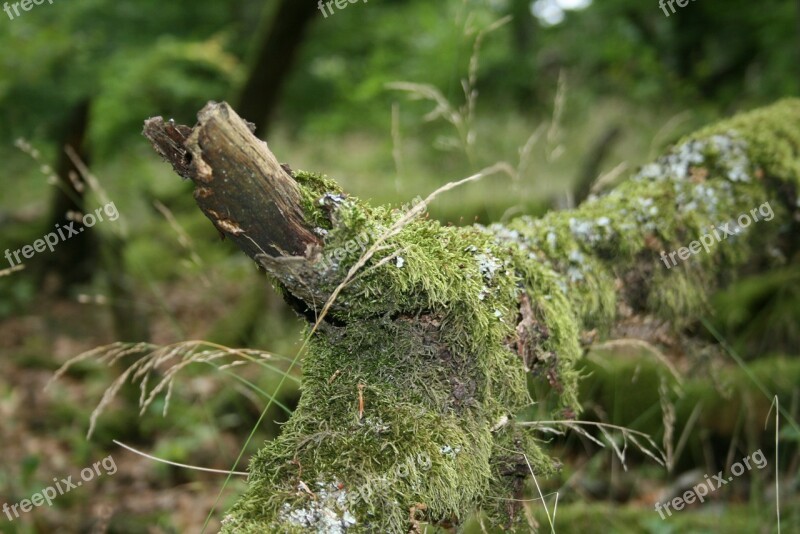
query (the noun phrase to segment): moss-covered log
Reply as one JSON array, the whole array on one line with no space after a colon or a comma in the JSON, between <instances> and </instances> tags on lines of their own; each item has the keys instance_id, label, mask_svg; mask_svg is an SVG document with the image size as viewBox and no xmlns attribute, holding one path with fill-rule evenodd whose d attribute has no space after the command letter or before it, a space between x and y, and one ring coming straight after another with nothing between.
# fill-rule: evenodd
<instances>
[{"instance_id":1,"label":"moss-covered log","mask_svg":"<svg viewBox=\"0 0 800 534\"><path fill-rule=\"evenodd\" d=\"M689 137L606 196L588 200L576 210L552 213L538 220L523 217L505 226L448 227L417 217L393 232L404 213L388 207L371 207L343 193L333 182L312 173L279 173L266 146L245 131L244 123L224 104L209 104L193 131L151 119L145 133L181 174L194 180L199 205L218 227L272 275L289 303L312 319L364 252L362 248L387 232L391 234L341 293L312 337L305 362L301 402L279 438L266 444L251 462L250 488L224 520L225 532L406 532L420 521L457 525L474 509L483 509L492 521L513 527L518 518L514 502L531 470L545 478L559 468L526 429L514 424L515 415L536 400L529 395L528 380L545 383L558 417L574 417L579 411L574 363L582 355L581 340L602 337L662 337L666 327L679 328L704 311L706 295L746 269L762 269L784 261L794 252L800 178L800 100L790 100L728 120ZM673 266L668 254L690 246L701 251ZM705 250L691 243L714 232L720 238ZM728 225L743 214L760 219L747 227ZM275 206L287 199L296 203L289 212ZM236 137L216 133L236 130Z\"/></svg>"}]
</instances>

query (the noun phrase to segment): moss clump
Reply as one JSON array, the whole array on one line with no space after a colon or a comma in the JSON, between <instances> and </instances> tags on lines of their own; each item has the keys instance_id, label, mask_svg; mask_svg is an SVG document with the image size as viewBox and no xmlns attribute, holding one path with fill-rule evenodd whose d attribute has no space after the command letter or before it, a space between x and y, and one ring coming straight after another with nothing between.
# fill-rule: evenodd
<instances>
[{"instance_id":1,"label":"moss clump","mask_svg":"<svg viewBox=\"0 0 800 534\"><path fill-rule=\"evenodd\" d=\"M319 228L327 230L331 228L331 222L327 214L332 203L336 200L345 198L345 194L338 184L324 175L303 171L296 171L291 174L301 186L302 206L307 220Z\"/></svg>"},{"instance_id":2,"label":"moss clump","mask_svg":"<svg viewBox=\"0 0 800 534\"><path fill-rule=\"evenodd\" d=\"M771 109L736 119L690 138L606 197L591 199L577 210L551 214L537 221L524 217L506 226L451 228L429 220L413 220L385 241L338 298L328 320L314 335L305 361L301 403L277 440L267 443L251 462L250 488L223 523L225 532L405 532L418 520L456 524L474 509L482 506L491 522L514 527L514 509L502 500L514 496L529 465L538 476L549 476L557 466L530 435L512 422L515 415L532 402L526 385L530 373L549 383L567 417L578 411L575 362L580 355L579 333L585 328L609 329L620 307L684 320L702 308L704 290L727 280L751 255L779 244L781 223L763 223L757 239L748 231L670 270L660 263L660 252L684 246L715 225L770 200L777 220L785 220L791 207L776 197L773 182L796 184L800 159L800 131L783 123L800 123L800 104L790 100ZM307 214L326 238L323 256L336 261L309 261L318 294L329 295L363 254L358 236L368 235L370 246L403 216L399 211L384 207L372 208L343 194L329 179L298 172ZM308 294L289 276L281 282L298 295ZM405 476L391 476L399 464L408 467ZM408 458L431 458L425 468ZM305 302L319 308L323 302Z\"/></svg>"},{"instance_id":3,"label":"moss clump","mask_svg":"<svg viewBox=\"0 0 800 534\"><path fill-rule=\"evenodd\" d=\"M518 320L518 301L525 287L515 265L514 250L479 228L448 228L431 221L414 220L389 240L339 298L330 323L315 338L304 362L303 396L299 407L277 440L268 444L253 461L251 487L225 524L230 531L322 531L405 531L415 508L427 521L463 520L504 477L499 474L511 463L523 464L525 453L541 476L553 472L554 465L531 440L513 440L511 430L491 428L531 403L525 369L511 346ZM336 262L318 264L322 292L331 292L364 251L348 249L346 245L365 232L374 242L403 215L397 210L367 207L352 198L338 200L326 238L325 255L339 249ZM408 475L388 485L375 483L403 458L431 457L430 467L423 472L412 467ZM325 507L303 487L325 489ZM374 489L354 500L351 493L361 486Z\"/></svg>"}]
</instances>

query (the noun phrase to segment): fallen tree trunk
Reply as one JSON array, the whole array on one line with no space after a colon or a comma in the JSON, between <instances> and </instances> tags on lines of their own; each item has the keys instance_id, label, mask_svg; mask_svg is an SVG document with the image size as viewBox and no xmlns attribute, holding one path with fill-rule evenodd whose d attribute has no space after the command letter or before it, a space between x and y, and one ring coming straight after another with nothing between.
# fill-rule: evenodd
<instances>
[{"instance_id":1,"label":"fallen tree trunk","mask_svg":"<svg viewBox=\"0 0 800 534\"><path fill-rule=\"evenodd\" d=\"M250 488L223 521L226 532L406 532L420 521L455 525L478 507L494 522L514 528L519 515L516 503L528 475L546 477L559 468L525 427L515 425L515 415L531 404L528 379L545 383L550 394L532 400L551 403L561 419L574 417L579 410L574 363L582 354L581 341L625 335L660 342L705 310L705 296L744 270L784 262L794 253L800 179L800 100L788 100L698 132L603 198L591 198L576 210L552 213L538 220L523 217L504 226L454 228L384 207L372 207L344 194L330 179L281 167L269 149L226 104L208 104L193 129L154 119L147 120L144 133L179 174L194 181L197 204L218 228L273 276L289 304L314 322L331 295L337 295L312 337L305 360L301 402L279 438L266 444L250 463ZM347 275L349 282L340 293L337 288ZM373 253L363 262L363 246Z\"/></svg>"}]
</instances>

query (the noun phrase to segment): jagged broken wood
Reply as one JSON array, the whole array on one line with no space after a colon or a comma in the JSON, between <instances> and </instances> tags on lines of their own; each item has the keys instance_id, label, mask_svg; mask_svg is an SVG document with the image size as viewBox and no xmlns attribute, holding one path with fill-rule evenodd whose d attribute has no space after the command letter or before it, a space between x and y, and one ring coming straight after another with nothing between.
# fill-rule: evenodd
<instances>
[{"instance_id":1,"label":"jagged broken wood","mask_svg":"<svg viewBox=\"0 0 800 534\"><path fill-rule=\"evenodd\" d=\"M194 181L196 202L218 229L274 276L286 300L312 321L362 254L360 236L390 235L341 293L313 335L305 361L301 403L277 440L267 443L252 461L249 489L224 519L225 532L406 532L423 521L455 525L478 508L493 522L514 528L519 518L517 499L531 471L544 478L559 468L525 427L515 424L515 417L534 400L569 419L579 411L574 363L581 355L581 339L639 337L661 344L705 309L705 297L746 268L763 269L786 260L795 252L800 166L800 100L788 100L699 131L604 197L592 197L575 210L551 213L540 219L521 218L503 226L450 228L428 219L411 219L391 233L405 214L387 207L371 207L345 194L326 177L282 167L266 146L226 104L211 103L202 110L194 129L157 118L146 121L145 134L179 174ZM670 269L664 266L662 252L685 247L715 226L767 205L775 216ZM537 398L531 399L527 380L533 380Z\"/></svg>"},{"instance_id":2,"label":"jagged broken wood","mask_svg":"<svg viewBox=\"0 0 800 534\"><path fill-rule=\"evenodd\" d=\"M321 244L320 239L312 233L303 215L300 188L263 142L255 142L252 125L247 123L231 112L227 105L205 107L200 113L198 127L192 129L156 118L146 121L144 132L164 158L170 161L178 174L193 181L195 185L194 196L201 209L221 232L230 238L251 257L264 253L281 256L303 255L308 247Z\"/></svg>"}]
</instances>

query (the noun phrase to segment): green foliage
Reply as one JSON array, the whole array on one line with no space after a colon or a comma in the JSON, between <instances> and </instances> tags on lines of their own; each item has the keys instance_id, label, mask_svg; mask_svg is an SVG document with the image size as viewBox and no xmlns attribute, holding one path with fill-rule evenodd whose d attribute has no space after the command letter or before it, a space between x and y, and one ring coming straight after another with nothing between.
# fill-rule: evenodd
<instances>
[{"instance_id":1,"label":"green foliage","mask_svg":"<svg viewBox=\"0 0 800 534\"><path fill-rule=\"evenodd\" d=\"M209 100L222 100L229 93L231 84L237 79L238 60L224 50L220 39L216 37L204 42L186 42L164 37L143 52L135 48L117 54L110 60L101 77L99 93L92 106L90 139L100 155L107 155L122 142L138 139L142 117L161 115L173 118L180 124L192 124L197 111Z\"/></svg>"},{"instance_id":2,"label":"green foliage","mask_svg":"<svg viewBox=\"0 0 800 534\"><path fill-rule=\"evenodd\" d=\"M692 3L667 17L657 4L623 0L593 1L587 9L571 14L569 22L546 30L542 39L543 48L576 73L591 92L626 92L628 97L643 102L712 102L717 105L738 100L766 101L789 94L798 94L799 88L796 73L798 52L796 47L781 47L778 42L793 42L795 35L796 4L790 0L772 0L760 3L737 0L723 2L713 1Z\"/></svg>"},{"instance_id":3,"label":"green foliage","mask_svg":"<svg viewBox=\"0 0 800 534\"><path fill-rule=\"evenodd\" d=\"M797 327L800 322L800 270L797 266L791 265L767 273L746 278L725 291L715 296L713 300L716 321L726 334L726 339L735 339L738 347L747 347L747 352L755 355L760 354L765 348L794 347L799 343Z\"/></svg>"},{"instance_id":4,"label":"green foliage","mask_svg":"<svg viewBox=\"0 0 800 534\"><path fill-rule=\"evenodd\" d=\"M106 0L85 0L77 3L56 3L44 5L12 21L2 20L4 29L0 36L0 69L14 77L3 76L0 82L0 123L17 125L13 132L4 127L0 134L5 140L20 136L50 139L76 104L101 94L104 99L114 97L104 94L106 89L127 100L106 101L103 112L112 114L110 126L100 126L100 134L121 132L115 124L142 121L141 111L151 105L186 105L197 101L200 84L219 95L220 88L231 82L232 62L212 37L232 21L230 11L218 2L193 2L182 0L167 3L149 0L132 5ZM145 85L120 87L123 81ZM158 36L168 33L173 37L161 41ZM110 145L121 139L102 139ZM150 106L144 116L149 116L154 109Z\"/></svg>"}]
</instances>

